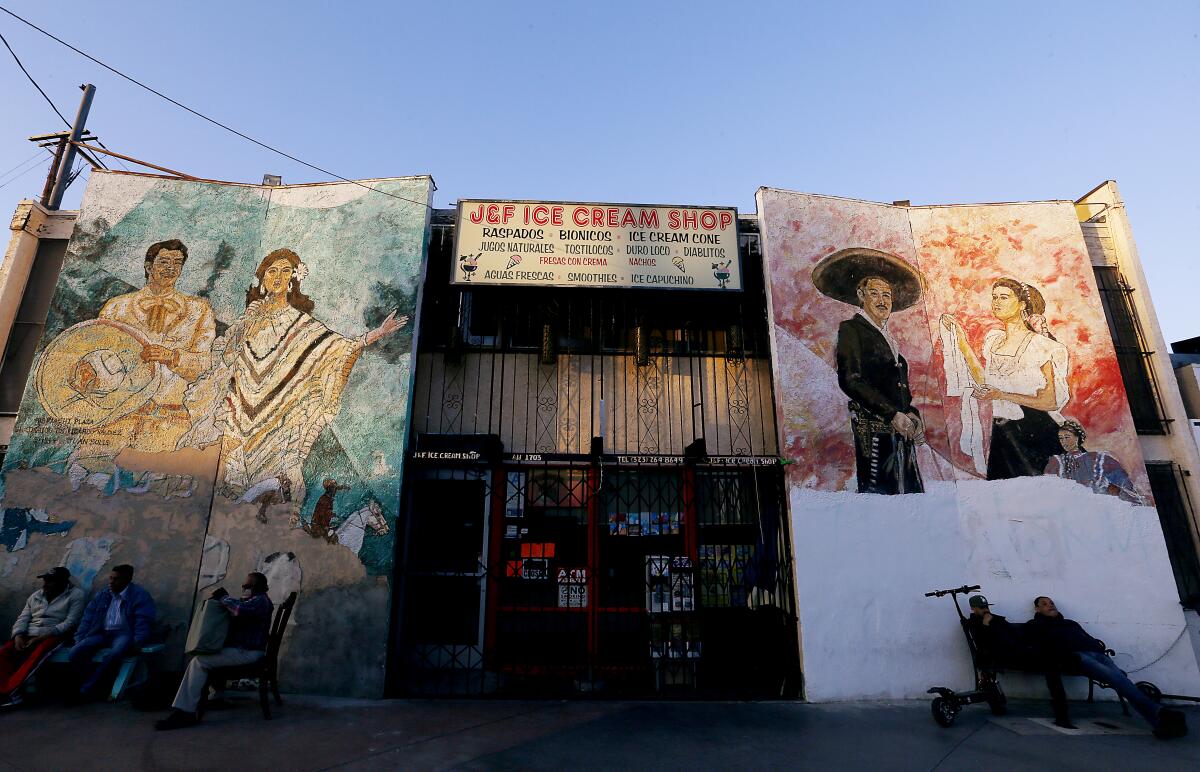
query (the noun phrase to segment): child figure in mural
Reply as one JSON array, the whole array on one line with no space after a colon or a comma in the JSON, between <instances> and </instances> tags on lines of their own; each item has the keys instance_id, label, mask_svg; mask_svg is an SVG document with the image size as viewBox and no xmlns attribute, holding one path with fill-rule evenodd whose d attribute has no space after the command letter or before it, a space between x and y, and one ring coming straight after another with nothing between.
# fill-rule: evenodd
<instances>
[{"instance_id":1,"label":"child figure in mural","mask_svg":"<svg viewBox=\"0 0 1200 772\"><path fill-rule=\"evenodd\" d=\"M924 488L916 457L916 446L924 442L924 423L913 401L909 384L908 365L888 327L892 313L914 306L921 297L924 281L916 269L897 257L870 249L847 249L828 256L813 269L812 279L818 290L829 297L859 307L857 314L839 325L836 353L838 383L849 399L850 422L855 444L857 487L859 493L900 494L924 492Z\"/></svg>"},{"instance_id":2,"label":"child figure in mural","mask_svg":"<svg viewBox=\"0 0 1200 772\"><path fill-rule=\"evenodd\" d=\"M247 291L245 313L213 344L214 368L189 391L189 401L207 407L181 445L204 446L218 440L222 442L220 491L229 498L239 499L251 491L257 500L288 488L294 514L301 510L307 489L302 472L305 460L322 429L337 416L344 386L362 350L401 329L408 319L393 312L376 328L354 339L339 335L311 316L315 303L300 289L309 269L291 249L276 249L262 260L255 273L256 281Z\"/></svg>"},{"instance_id":3,"label":"child figure in mural","mask_svg":"<svg viewBox=\"0 0 1200 772\"><path fill-rule=\"evenodd\" d=\"M1140 505L1146 503L1146 499L1137 490L1127 472L1116 457L1105 451L1087 451L1084 445L1087 433L1079 422L1067 419L1058 430L1058 440L1064 453L1052 456L1045 468L1045 474L1071 480L1088 487L1095 493L1118 496L1121 500Z\"/></svg>"},{"instance_id":4,"label":"child figure in mural","mask_svg":"<svg viewBox=\"0 0 1200 772\"><path fill-rule=\"evenodd\" d=\"M962 433L959 446L973 458L977 470L984 471L984 455L978 401L992 401L993 426L986 461L986 479L993 480L1042 475L1051 457L1059 451L1058 434L1063 418L1060 412L1069 400L1069 350L1052 336L1043 315L1047 306L1040 292L1034 287L1008 277L996 279L992 288L992 313L1004 326L990 331L983 337L982 362L971 348L961 323L948 313L941 316L943 354L949 395L962 397Z\"/></svg>"},{"instance_id":5,"label":"child figure in mural","mask_svg":"<svg viewBox=\"0 0 1200 772\"><path fill-rule=\"evenodd\" d=\"M103 305L97 318L69 327L45 348L35 373L35 383L42 405L51 417L86 429L70 459L67 471L76 486L84 480L103 488L115 472L115 459L125 448L150 453L170 452L191 426L184 404L185 389L209 368L216 324L208 301L179 291L175 285L189 256L186 245L175 238L150 245L144 259L145 287L110 299Z\"/></svg>"}]
</instances>

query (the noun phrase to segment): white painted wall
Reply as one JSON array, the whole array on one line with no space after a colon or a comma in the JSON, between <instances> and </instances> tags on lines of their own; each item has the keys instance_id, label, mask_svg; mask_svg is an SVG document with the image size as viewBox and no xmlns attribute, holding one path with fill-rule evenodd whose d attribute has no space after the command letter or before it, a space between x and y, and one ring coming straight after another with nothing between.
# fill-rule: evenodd
<instances>
[{"instance_id":1,"label":"white painted wall","mask_svg":"<svg viewBox=\"0 0 1200 772\"><path fill-rule=\"evenodd\" d=\"M923 598L925 591L980 583L997 612L1016 622L1028 620L1036 595L1052 595L1061 611L1118 652L1116 662L1136 680L1151 680L1170 693L1200 694L1200 670L1177 594L1157 514L1153 508L1136 507L1058 478L1022 478L998 482L931 483L925 495L885 496L793 489L791 505L807 698L812 701L923 698L931 685L943 685L957 690L972 688L971 660L950 599ZM1009 675L1001 682L1011 696L1046 697L1041 678ZM1086 680L1074 677L1068 687L1078 694L1086 689Z\"/></svg>"}]
</instances>

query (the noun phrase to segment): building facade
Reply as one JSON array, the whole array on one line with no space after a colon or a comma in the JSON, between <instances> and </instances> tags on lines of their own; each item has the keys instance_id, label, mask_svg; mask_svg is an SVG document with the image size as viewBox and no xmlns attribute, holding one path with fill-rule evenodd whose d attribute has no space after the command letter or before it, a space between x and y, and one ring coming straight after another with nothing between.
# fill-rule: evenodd
<instances>
[{"instance_id":1,"label":"building facade","mask_svg":"<svg viewBox=\"0 0 1200 772\"><path fill-rule=\"evenodd\" d=\"M272 188L97 172L77 215L21 204L0 276L6 350L0 383L8 435L3 471L2 613L13 613L40 568L65 563L85 588L98 587L107 565L128 561L158 600L169 666L177 667L195 601L253 569L267 573L275 600L300 593L280 670L289 689L352 695L586 695L841 699L920 696L933 683L969 683L971 669L952 615L925 591L974 583L1015 620L1043 593L1114 646L1125 669L1183 692L1200 690L1196 501L1200 459L1115 184L1105 183L1079 200L913 208L761 188L753 215L722 208L464 201L458 210L433 210L429 177Z\"/></svg>"}]
</instances>

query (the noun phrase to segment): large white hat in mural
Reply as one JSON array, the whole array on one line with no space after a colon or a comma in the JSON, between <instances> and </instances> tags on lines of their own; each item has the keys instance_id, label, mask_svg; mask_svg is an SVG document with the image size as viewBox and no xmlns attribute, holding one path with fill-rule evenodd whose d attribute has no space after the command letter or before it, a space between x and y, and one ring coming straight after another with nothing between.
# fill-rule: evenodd
<instances>
[{"instance_id":1,"label":"large white hat in mural","mask_svg":"<svg viewBox=\"0 0 1200 772\"><path fill-rule=\"evenodd\" d=\"M157 363L144 361L140 355L147 344L137 329L113 320L98 319L81 322L63 331L50 342L39 360L34 378L35 388L41 405L51 417L80 428L94 428L111 422L140 408L156 393L161 375Z\"/></svg>"}]
</instances>

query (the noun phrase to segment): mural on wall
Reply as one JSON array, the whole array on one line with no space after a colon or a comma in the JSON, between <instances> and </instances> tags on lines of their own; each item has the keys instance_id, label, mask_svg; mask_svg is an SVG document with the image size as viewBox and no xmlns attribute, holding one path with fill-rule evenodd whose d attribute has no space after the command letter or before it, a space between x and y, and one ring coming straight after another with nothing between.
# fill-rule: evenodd
<instances>
[{"instance_id":1,"label":"mural on wall","mask_svg":"<svg viewBox=\"0 0 1200 772\"><path fill-rule=\"evenodd\" d=\"M331 654L316 627L335 623L317 610L324 593L345 594L376 627L377 650L344 651L351 663L347 673L324 672L313 685L318 691L353 692L381 688L390 573L407 419L413 315L422 271L432 182L427 176L371 181L371 188L349 183L278 188L179 181L123 174L97 174L89 184L4 466L2 491L6 548L23 550L27 569L55 562L34 547L49 534L112 539L111 561L132 563L158 602L167 627L186 627L195 591L266 566L282 579L269 593L278 604L296 589L308 610L291 635L295 667ZM14 571L4 581L15 592L29 570Z\"/></svg>"},{"instance_id":2,"label":"mural on wall","mask_svg":"<svg viewBox=\"0 0 1200 772\"><path fill-rule=\"evenodd\" d=\"M1038 205L908 208L762 189L759 204L766 247L776 350L777 399L790 479L801 488L883 494L922 494L931 483L976 479L993 481L1044 475L1065 478L1133 504L1148 504L1148 483L1088 257L1070 205Z\"/></svg>"}]
</instances>

